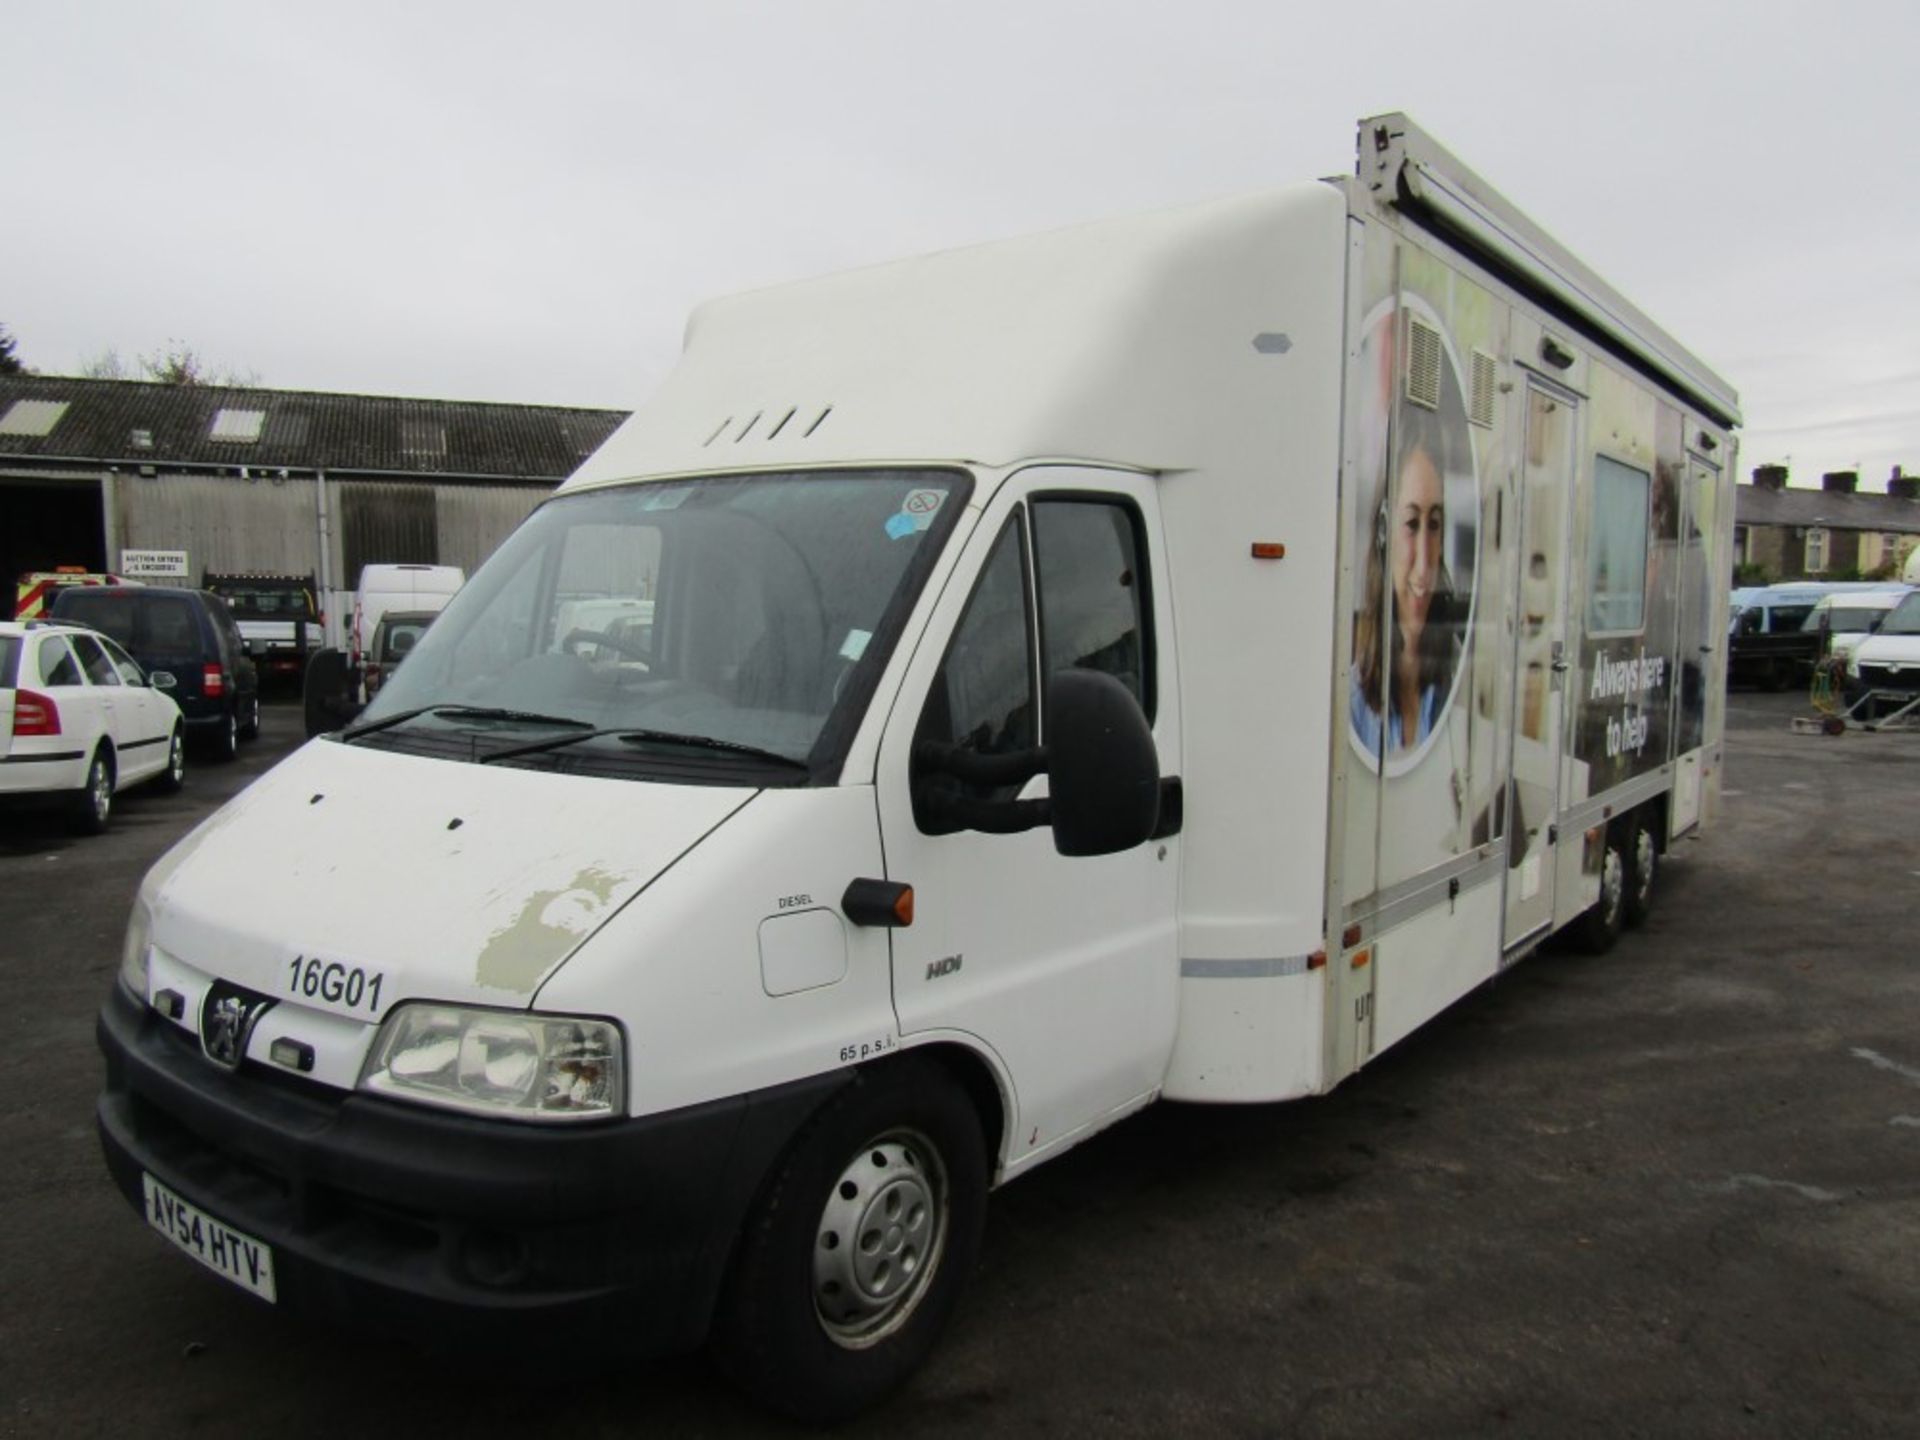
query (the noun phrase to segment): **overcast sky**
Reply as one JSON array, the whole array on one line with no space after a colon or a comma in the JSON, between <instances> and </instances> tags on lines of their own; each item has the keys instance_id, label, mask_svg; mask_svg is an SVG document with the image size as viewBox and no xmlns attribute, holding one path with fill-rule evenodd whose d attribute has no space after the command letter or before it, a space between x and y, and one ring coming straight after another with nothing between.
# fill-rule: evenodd
<instances>
[{"instance_id":1,"label":"overcast sky","mask_svg":"<svg viewBox=\"0 0 1920 1440\"><path fill-rule=\"evenodd\" d=\"M1896 463L1920 472L1920 166L1904 127L1915 120L1920 7L1914 0L1617 0L1605 5L1430 3L968 0L563 3L149 0L11 0L0 14L8 137L0 145L0 317L29 367L71 374L112 349L128 364L183 341L218 370L252 372L271 387L634 408L672 367L687 310L702 297L928 250L1351 170L1357 117L1403 109L1738 387L1748 420L1741 466L1787 460L1799 485L1856 464L1875 491Z\"/></svg>"}]
</instances>

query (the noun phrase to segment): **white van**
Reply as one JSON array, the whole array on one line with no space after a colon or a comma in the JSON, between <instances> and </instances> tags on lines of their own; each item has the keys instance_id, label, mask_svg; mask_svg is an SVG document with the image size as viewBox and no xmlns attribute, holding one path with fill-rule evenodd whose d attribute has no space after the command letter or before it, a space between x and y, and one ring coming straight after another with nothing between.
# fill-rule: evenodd
<instances>
[{"instance_id":1,"label":"white van","mask_svg":"<svg viewBox=\"0 0 1920 1440\"><path fill-rule=\"evenodd\" d=\"M110 1170L134 1206L189 1256L260 1298L476 1353L557 1340L572 1364L598 1340L657 1353L712 1342L725 1367L765 1403L818 1420L867 1405L912 1372L955 1305L979 1244L987 1194L1157 1098L1262 1103L1325 1092L1562 928L1601 949L1653 903L1660 855L1712 817L1720 780L1737 400L1729 386L1397 114L1362 122L1357 176L923 258L709 304L692 318L682 362L656 395L474 574L356 725L310 742L178 844L144 880L100 1033L108 1074L98 1113Z\"/></svg>"},{"instance_id":2,"label":"white van","mask_svg":"<svg viewBox=\"0 0 1920 1440\"><path fill-rule=\"evenodd\" d=\"M1825 595L1817 601L1802 623L1802 631L1822 637L1827 655L1843 664L1864 639L1877 632L1889 614L1913 589L1909 585L1897 584L1866 588L1850 588Z\"/></svg>"},{"instance_id":3,"label":"white van","mask_svg":"<svg viewBox=\"0 0 1920 1440\"><path fill-rule=\"evenodd\" d=\"M358 672L380 617L388 611L437 612L443 609L465 581L464 571L456 566L404 563L376 563L363 566L355 594L348 645L349 665Z\"/></svg>"},{"instance_id":4,"label":"white van","mask_svg":"<svg viewBox=\"0 0 1920 1440\"><path fill-rule=\"evenodd\" d=\"M1861 639L1847 656L1845 690L1849 716L1870 722L1884 715L1906 721L1913 718L1915 704L1920 701L1920 588L1907 592L1870 635Z\"/></svg>"}]
</instances>

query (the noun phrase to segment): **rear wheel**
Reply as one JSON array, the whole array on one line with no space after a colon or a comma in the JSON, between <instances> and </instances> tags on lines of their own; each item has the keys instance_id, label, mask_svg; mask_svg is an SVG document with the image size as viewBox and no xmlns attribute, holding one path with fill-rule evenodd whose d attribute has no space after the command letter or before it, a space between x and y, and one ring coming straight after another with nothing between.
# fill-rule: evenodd
<instances>
[{"instance_id":1,"label":"rear wheel","mask_svg":"<svg viewBox=\"0 0 1920 1440\"><path fill-rule=\"evenodd\" d=\"M75 829L84 834L101 834L108 828L114 793L114 767L107 749L103 745L92 757L83 787L72 799L71 816Z\"/></svg>"},{"instance_id":2,"label":"rear wheel","mask_svg":"<svg viewBox=\"0 0 1920 1440\"><path fill-rule=\"evenodd\" d=\"M834 1098L796 1139L749 1221L734 1261L713 1345L717 1359L738 1385L767 1407L801 1419L823 1423L849 1416L879 1400L911 1376L940 1334L973 1265L984 1220L987 1170L981 1123L969 1099L935 1062L908 1058L862 1076Z\"/></svg>"},{"instance_id":3,"label":"rear wheel","mask_svg":"<svg viewBox=\"0 0 1920 1440\"><path fill-rule=\"evenodd\" d=\"M215 759L224 762L232 761L237 755L239 728L238 717L234 710L230 709L222 718L220 726L213 738L213 754Z\"/></svg>"},{"instance_id":4,"label":"rear wheel","mask_svg":"<svg viewBox=\"0 0 1920 1440\"><path fill-rule=\"evenodd\" d=\"M1608 952L1617 940L1623 926L1626 906L1627 856L1625 844L1617 833L1611 829L1607 832L1601 864L1600 891L1596 901L1573 925L1574 937L1580 948L1589 954L1596 955Z\"/></svg>"},{"instance_id":5,"label":"rear wheel","mask_svg":"<svg viewBox=\"0 0 1920 1440\"><path fill-rule=\"evenodd\" d=\"M1653 907L1655 882L1659 861L1658 846L1650 818L1644 816L1635 821L1628 839L1623 916L1626 925L1638 926L1646 920Z\"/></svg>"}]
</instances>

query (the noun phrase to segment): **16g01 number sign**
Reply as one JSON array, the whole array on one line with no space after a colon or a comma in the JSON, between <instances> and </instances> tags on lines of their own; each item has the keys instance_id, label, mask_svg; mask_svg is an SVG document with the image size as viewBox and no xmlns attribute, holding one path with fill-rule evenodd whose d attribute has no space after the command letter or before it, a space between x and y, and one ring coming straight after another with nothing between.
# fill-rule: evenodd
<instances>
[{"instance_id":1,"label":"16g01 number sign","mask_svg":"<svg viewBox=\"0 0 1920 1440\"><path fill-rule=\"evenodd\" d=\"M297 998L319 1001L347 1011L378 1015L384 974L318 957L296 956L290 961L289 990Z\"/></svg>"}]
</instances>

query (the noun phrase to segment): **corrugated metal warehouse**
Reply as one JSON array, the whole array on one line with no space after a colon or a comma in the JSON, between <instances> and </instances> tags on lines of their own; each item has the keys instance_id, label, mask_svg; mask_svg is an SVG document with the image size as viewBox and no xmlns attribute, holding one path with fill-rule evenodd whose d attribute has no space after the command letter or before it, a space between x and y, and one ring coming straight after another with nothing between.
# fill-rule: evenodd
<instances>
[{"instance_id":1,"label":"corrugated metal warehouse","mask_svg":"<svg viewBox=\"0 0 1920 1440\"><path fill-rule=\"evenodd\" d=\"M71 565L197 585L209 571L312 575L321 591L333 594L329 617L341 615L338 592L351 591L364 563L437 563L472 569L624 420L626 412L210 386L19 376L0 378L0 578Z\"/></svg>"}]
</instances>

